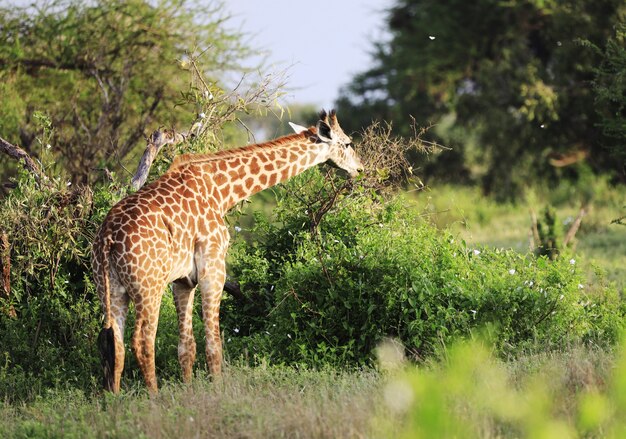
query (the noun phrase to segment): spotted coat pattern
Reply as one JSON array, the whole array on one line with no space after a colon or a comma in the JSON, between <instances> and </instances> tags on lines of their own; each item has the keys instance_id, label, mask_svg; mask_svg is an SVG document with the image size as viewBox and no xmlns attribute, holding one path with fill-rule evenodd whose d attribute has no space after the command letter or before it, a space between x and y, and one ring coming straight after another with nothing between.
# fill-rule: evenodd
<instances>
[{"instance_id":1,"label":"spotted coat pattern","mask_svg":"<svg viewBox=\"0 0 626 439\"><path fill-rule=\"evenodd\" d=\"M225 278L225 258L230 236L223 218L225 213L240 200L298 174L319 163L330 161L353 176L362 170L362 165L351 146L351 139L341 130L333 110L329 115L322 111L317 126L269 142L211 154L194 154L177 157L167 172L157 180L119 202L108 213L94 241L92 256L93 273L105 316L104 328L113 330L115 362L111 390L118 393L124 362L123 335L130 301L134 301L136 318L131 345L149 390L157 392L154 355L154 347L161 299L167 285L172 283L179 328L178 356L184 382L189 382L197 350L192 329L192 313L194 293L198 284L200 290L206 347L206 360L211 374L219 375L221 371L222 349L219 326L219 306Z\"/></svg>"}]
</instances>

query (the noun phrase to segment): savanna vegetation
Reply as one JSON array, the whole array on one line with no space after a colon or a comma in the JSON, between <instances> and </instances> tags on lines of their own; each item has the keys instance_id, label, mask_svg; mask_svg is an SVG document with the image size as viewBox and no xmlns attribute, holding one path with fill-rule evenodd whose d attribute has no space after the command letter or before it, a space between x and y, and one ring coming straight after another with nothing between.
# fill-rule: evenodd
<instances>
[{"instance_id":1,"label":"savanna vegetation","mask_svg":"<svg viewBox=\"0 0 626 439\"><path fill-rule=\"evenodd\" d=\"M625 338L626 229L623 225L626 49L624 45L624 4L616 1L530 1L462 3L398 0L387 14L390 39L376 47L375 68L356 76L337 101L340 122L356 131L355 144L366 165L366 174L350 182L328 166L313 169L235 208L228 217L233 239L228 261L230 290L224 293L221 315L226 367L223 378L211 381L199 360L192 385L181 385L177 354L177 321L171 293L165 291L157 338L157 372L162 384L159 396L147 395L132 354L127 356L121 396L103 393L96 341L102 320L88 261L93 234L112 205L127 194L149 131L164 125L186 133L185 142L163 145L147 179L161 175L176 153L217 150L246 142L249 126L269 127L267 113L281 114L279 76L269 75L251 82L239 62L250 49L242 35L226 30L227 17L220 2L207 7L183 0L82 2L60 0L25 9L0 4L0 146L19 145L33 166L3 153L0 179L7 182L0 203L0 436L5 437L285 437L623 437L626 426L626 342ZM298 123L312 123L311 108L297 107ZM194 324L198 341L202 339L199 302Z\"/></svg>"}]
</instances>

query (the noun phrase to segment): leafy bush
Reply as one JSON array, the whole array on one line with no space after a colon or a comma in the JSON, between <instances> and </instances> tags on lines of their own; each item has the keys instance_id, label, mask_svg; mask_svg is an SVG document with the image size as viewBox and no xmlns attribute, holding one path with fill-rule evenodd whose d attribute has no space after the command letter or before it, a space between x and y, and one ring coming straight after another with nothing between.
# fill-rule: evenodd
<instances>
[{"instance_id":1,"label":"leafy bush","mask_svg":"<svg viewBox=\"0 0 626 439\"><path fill-rule=\"evenodd\" d=\"M0 380L0 396L24 396L43 387L62 385L90 386L99 374L97 351L94 343L99 327L100 306L91 280L88 260L92 238L104 215L116 197L111 187L102 187L95 193L86 187L73 189L60 180L49 180L47 184L39 184L29 175L23 175L18 181L18 186L0 203L0 220L11 244L11 297L0 308L5 311L10 303L15 311L16 318L5 312L0 312L0 328L4 356L0 373L6 379Z\"/></svg>"},{"instance_id":2,"label":"leafy bush","mask_svg":"<svg viewBox=\"0 0 626 439\"><path fill-rule=\"evenodd\" d=\"M231 270L249 301L243 304L229 298L225 300L222 320L230 356L241 355L243 347L278 362L361 364L369 362L373 348L386 336L399 337L414 358L421 359L433 354L456 338L466 336L487 323L495 323L498 329L497 348L501 354L516 354L528 348L557 348L573 341L613 342L622 324L623 307L615 290L605 289L601 295L587 295L582 275L573 256L552 261L501 249L471 248L451 234L436 230L404 207L402 197L390 202L375 202L376 198L356 191L340 200L317 224L313 224L315 201L325 189L323 175L316 170L287 183L271 220L258 217L253 230L254 242L237 241L232 251Z\"/></svg>"},{"instance_id":3,"label":"leafy bush","mask_svg":"<svg viewBox=\"0 0 626 439\"><path fill-rule=\"evenodd\" d=\"M521 379L511 380L510 364L500 362L491 355L489 344L478 338L467 342L455 343L449 348L445 361L426 368L405 367L392 374L384 392L386 404L394 415L379 416L380 436L389 437L424 438L483 437L550 438L598 437L621 438L626 432L626 401L623 396L626 389L626 357L624 347L608 367L588 364L598 356L590 351L570 351L561 356L532 361L535 370L522 373ZM576 377L576 369L585 376L582 380ZM394 366L403 366L397 360Z\"/></svg>"},{"instance_id":4,"label":"leafy bush","mask_svg":"<svg viewBox=\"0 0 626 439\"><path fill-rule=\"evenodd\" d=\"M566 255L555 261L494 249L470 248L451 233L439 231L405 208L405 199L392 197L385 186L396 178L384 166L355 182L335 179L333 174L314 168L275 190L278 204L269 218L257 212L253 229L238 234L229 257L231 275L238 281L243 294L224 298L221 320L227 355L229 359L268 360L275 363L305 363L309 365L356 365L369 363L373 348L388 335L400 338L413 358L422 359L437 353L454 338L468 336L478 327L494 322L498 328L496 346L501 354L516 354L529 347L558 348L571 341L612 342L622 324L623 306L614 290L597 287L598 293L589 296L574 258ZM0 398L19 399L36 395L44 388L68 386L91 390L99 388L100 366L94 342L100 326L100 305L92 283L88 257L93 236L109 207L125 193L119 185L73 189L58 177L38 182L28 175L22 175L15 190L0 203L0 221L11 242L12 290L9 301L0 298L0 337L4 343L0 371ZM176 349L178 338L175 313L170 294L166 294L161 310L156 356L159 377L179 376ZM129 354L125 379L140 379L133 356ZM197 314L194 319L197 338L204 337ZM133 325L131 314L126 335L128 339ZM6 311L12 306L17 317ZM201 360L203 343L198 343Z\"/></svg>"}]
</instances>

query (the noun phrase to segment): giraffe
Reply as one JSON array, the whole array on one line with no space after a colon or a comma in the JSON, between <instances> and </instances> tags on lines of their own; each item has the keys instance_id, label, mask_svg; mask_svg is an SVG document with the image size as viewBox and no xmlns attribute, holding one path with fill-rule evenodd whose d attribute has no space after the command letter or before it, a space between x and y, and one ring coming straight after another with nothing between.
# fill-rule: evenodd
<instances>
[{"instance_id":1,"label":"giraffe","mask_svg":"<svg viewBox=\"0 0 626 439\"><path fill-rule=\"evenodd\" d=\"M168 171L155 181L117 203L108 213L95 238L92 251L92 267L96 286L104 314L104 322L98 340L104 372L104 388L119 393L125 353L123 341L124 329L130 301L134 302L136 317L131 344L149 392L158 392L155 369L154 348L161 299L167 285L172 284L179 331L178 357L184 382L190 381L196 354L196 344L192 329L192 310L195 289L199 285L205 336L207 364L212 377L221 374L222 350L219 326L219 307L225 279L225 258L229 242L229 234L223 217L237 202L300 173L320 163L330 162L353 177L363 171L363 165L352 147L351 139L342 130L333 109L329 114L322 110L318 124L307 128L291 124L296 133L267 142L209 154L184 154L175 158Z\"/></svg>"}]
</instances>

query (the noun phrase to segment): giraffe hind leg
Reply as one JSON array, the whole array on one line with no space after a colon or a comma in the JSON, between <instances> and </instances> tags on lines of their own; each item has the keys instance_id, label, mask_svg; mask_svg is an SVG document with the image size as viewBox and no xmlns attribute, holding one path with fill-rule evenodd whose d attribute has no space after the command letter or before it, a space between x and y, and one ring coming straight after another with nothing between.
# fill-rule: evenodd
<instances>
[{"instance_id":1,"label":"giraffe hind leg","mask_svg":"<svg viewBox=\"0 0 626 439\"><path fill-rule=\"evenodd\" d=\"M183 381L187 383L191 381L193 366L196 356L196 344L193 332L192 324L195 283L185 281L183 282L175 281L173 284L173 291L176 309L178 317L179 331L178 357L182 372Z\"/></svg>"},{"instance_id":2,"label":"giraffe hind leg","mask_svg":"<svg viewBox=\"0 0 626 439\"><path fill-rule=\"evenodd\" d=\"M132 347L145 380L146 386L151 393L156 393L158 389L155 366L155 342L157 329L162 288L151 291L149 296L154 298L153 306L146 306L141 302L136 302L135 306L136 314L136 318L135 327L132 339Z\"/></svg>"}]
</instances>

